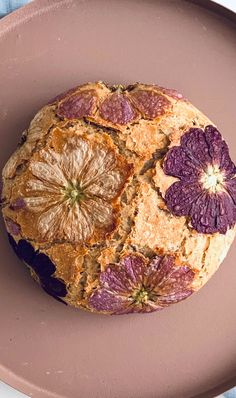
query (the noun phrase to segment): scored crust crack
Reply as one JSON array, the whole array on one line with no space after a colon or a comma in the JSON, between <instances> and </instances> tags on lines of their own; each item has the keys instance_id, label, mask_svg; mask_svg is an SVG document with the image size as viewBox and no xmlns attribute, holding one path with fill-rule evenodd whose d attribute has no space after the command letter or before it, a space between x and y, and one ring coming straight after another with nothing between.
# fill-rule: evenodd
<instances>
[{"instance_id":1,"label":"scored crust crack","mask_svg":"<svg viewBox=\"0 0 236 398\"><path fill-rule=\"evenodd\" d=\"M227 145L213 123L177 91L154 85L139 84L109 86L102 82L84 84L72 89L55 98L39 111L23 134L21 142L3 169L2 210L10 244L17 255L29 268L33 277L47 293L62 302L94 312L109 314L147 313L159 310L185 299L204 285L218 268L226 255L235 236L236 206L236 168L230 157Z\"/></svg>"}]
</instances>

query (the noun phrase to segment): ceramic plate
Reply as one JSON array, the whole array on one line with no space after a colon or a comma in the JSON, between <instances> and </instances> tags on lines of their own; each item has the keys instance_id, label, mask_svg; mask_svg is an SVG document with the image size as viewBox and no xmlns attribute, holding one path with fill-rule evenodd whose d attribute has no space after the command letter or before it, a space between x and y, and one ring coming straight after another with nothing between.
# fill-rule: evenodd
<instances>
[{"instance_id":1,"label":"ceramic plate","mask_svg":"<svg viewBox=\"0 0 236 398\"><path fill-rule=\"evenodd\" d=\"M234 244L225 262L207 285L199 292L184 302L158 313L144 315L105 317L67 308L44 294L32 280L24 267L17 259L9 247L2 222L0 240L0 320L0 378L16 388L35 398L171 398L213 397L236 382L236 253ZM38 0L0 21L0 101L1 167L13 151L21 133L37 110L52 97L69 87L88 81L103 80L113 84L139 81L177 88L216 123L230 145L232 157L236 162L235 104L236 82L236 33L234 15L223 8L207 1L157 0Z\"/></svg>"}]
</instances>

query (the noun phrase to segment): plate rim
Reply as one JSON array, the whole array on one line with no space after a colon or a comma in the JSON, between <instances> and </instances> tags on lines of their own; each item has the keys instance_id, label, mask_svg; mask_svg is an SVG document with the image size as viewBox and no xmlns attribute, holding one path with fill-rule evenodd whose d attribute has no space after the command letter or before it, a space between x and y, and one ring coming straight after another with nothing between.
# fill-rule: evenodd
<instances>
[{"instance_id":1,"label":"plate rim","mask_svg":"<svg viewBox=\"0 0 236 398\"><path fill-rule=\"evenodd\" d=\"M51 0L33 0L33 1L25 5L4 17L0 21L0 40L3 40L5 35L23 23L26 23L32 19L36 15L42 15L50 10L57 9L63 4L68 4L73 3L74 0L53 0L53 4ZM34 394L35 398L68 398L51 391L50 392L33 383L31 383L26 379L14 373L6 367L0 364L0 380L9 386L24 394L28 395L32 393ZM202 8L209 10L218 15L227 19L236 24L236 13L222 5L217 3L213 0L183 0L184 2L191 3ZM188 398L213 398L236 386L236 373L232 378L232 376L224 382L212 388L197 395L192 396Z\"/></svg>"}]
</instances>

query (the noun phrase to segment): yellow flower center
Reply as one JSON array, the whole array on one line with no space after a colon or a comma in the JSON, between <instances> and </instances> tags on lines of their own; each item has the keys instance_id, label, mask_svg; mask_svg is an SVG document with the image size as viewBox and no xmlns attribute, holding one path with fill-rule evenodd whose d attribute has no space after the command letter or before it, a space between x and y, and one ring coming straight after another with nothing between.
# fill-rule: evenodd
<instances>
[{"instance_id":1,"label":"yellow flower center","mask_svg":"<svg viewBox=\"0 0 236 398\"><path fill-rule=\"evenodd\" d=\"M149 298L148 292L143 288L142 288L139 290L134 292L133 297L136 303L142 304L142 303L146 304Z\"/></svg>"},{"instance_id":2,"label":"yellow flower center","mask_svg":"<svg viewBox=\"0 0 236 398\"><path fill-rule=\"evenodd\" d=\"M70 195L71 199L75 199L76 200L79 195L79 194L78 190L74 189L73 188L70 192L69 197Z\"/></svg>"},{"instance_id":3,"label":"yellow flower center","mask_svg":"<svg viewBox=\"0 0 236 398\"><path fill-rule=\"evenodd\" d=\"M223 190L222 185L224 181L224 175L221 170L220 170L218 165L209 165L207 169L203 174L200 180L203 186L203 188L213 193L219 192Z\"/></svg>"},{"instance_id":4,"label":"yellow flower center","mask_svg":"<svg viewBox=\"0 0 236 398\"><path fill-rule=\"evenodd\" d=\"M66 200L70 199L70 204L72 204L72 205L76 202L78 202L82 200L85 196L85 195L79 185L80 184L70 182L67 187L63 188L63 193Z\"/></svg>"}]
</instances>

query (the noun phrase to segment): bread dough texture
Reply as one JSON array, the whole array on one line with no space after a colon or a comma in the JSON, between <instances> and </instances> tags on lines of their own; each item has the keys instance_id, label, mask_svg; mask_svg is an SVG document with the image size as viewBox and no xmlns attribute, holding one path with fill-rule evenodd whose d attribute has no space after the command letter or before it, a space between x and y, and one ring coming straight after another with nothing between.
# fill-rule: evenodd
<instances>
[{"instance_id":1,"label":"bread dough texture","mask_svg":"<svg viewBox=\"0 0 236 398\"><path fill-rule=\"evenodd\" d=\"M236 198L235 167L229 156L228 147L213 123L177 91L153 85L135 84L128 86L109 86L100 81L76 87L52 100L38 112L23 135L21 142L3 169L2 211L10 243L18 256L29 268L32 275L46 292L58 300L70 305L94 312L109 314L146 313L159 310L186 298L203 286L215 272L225 257L235 236Z\"/></svg>"}]
</instances>

